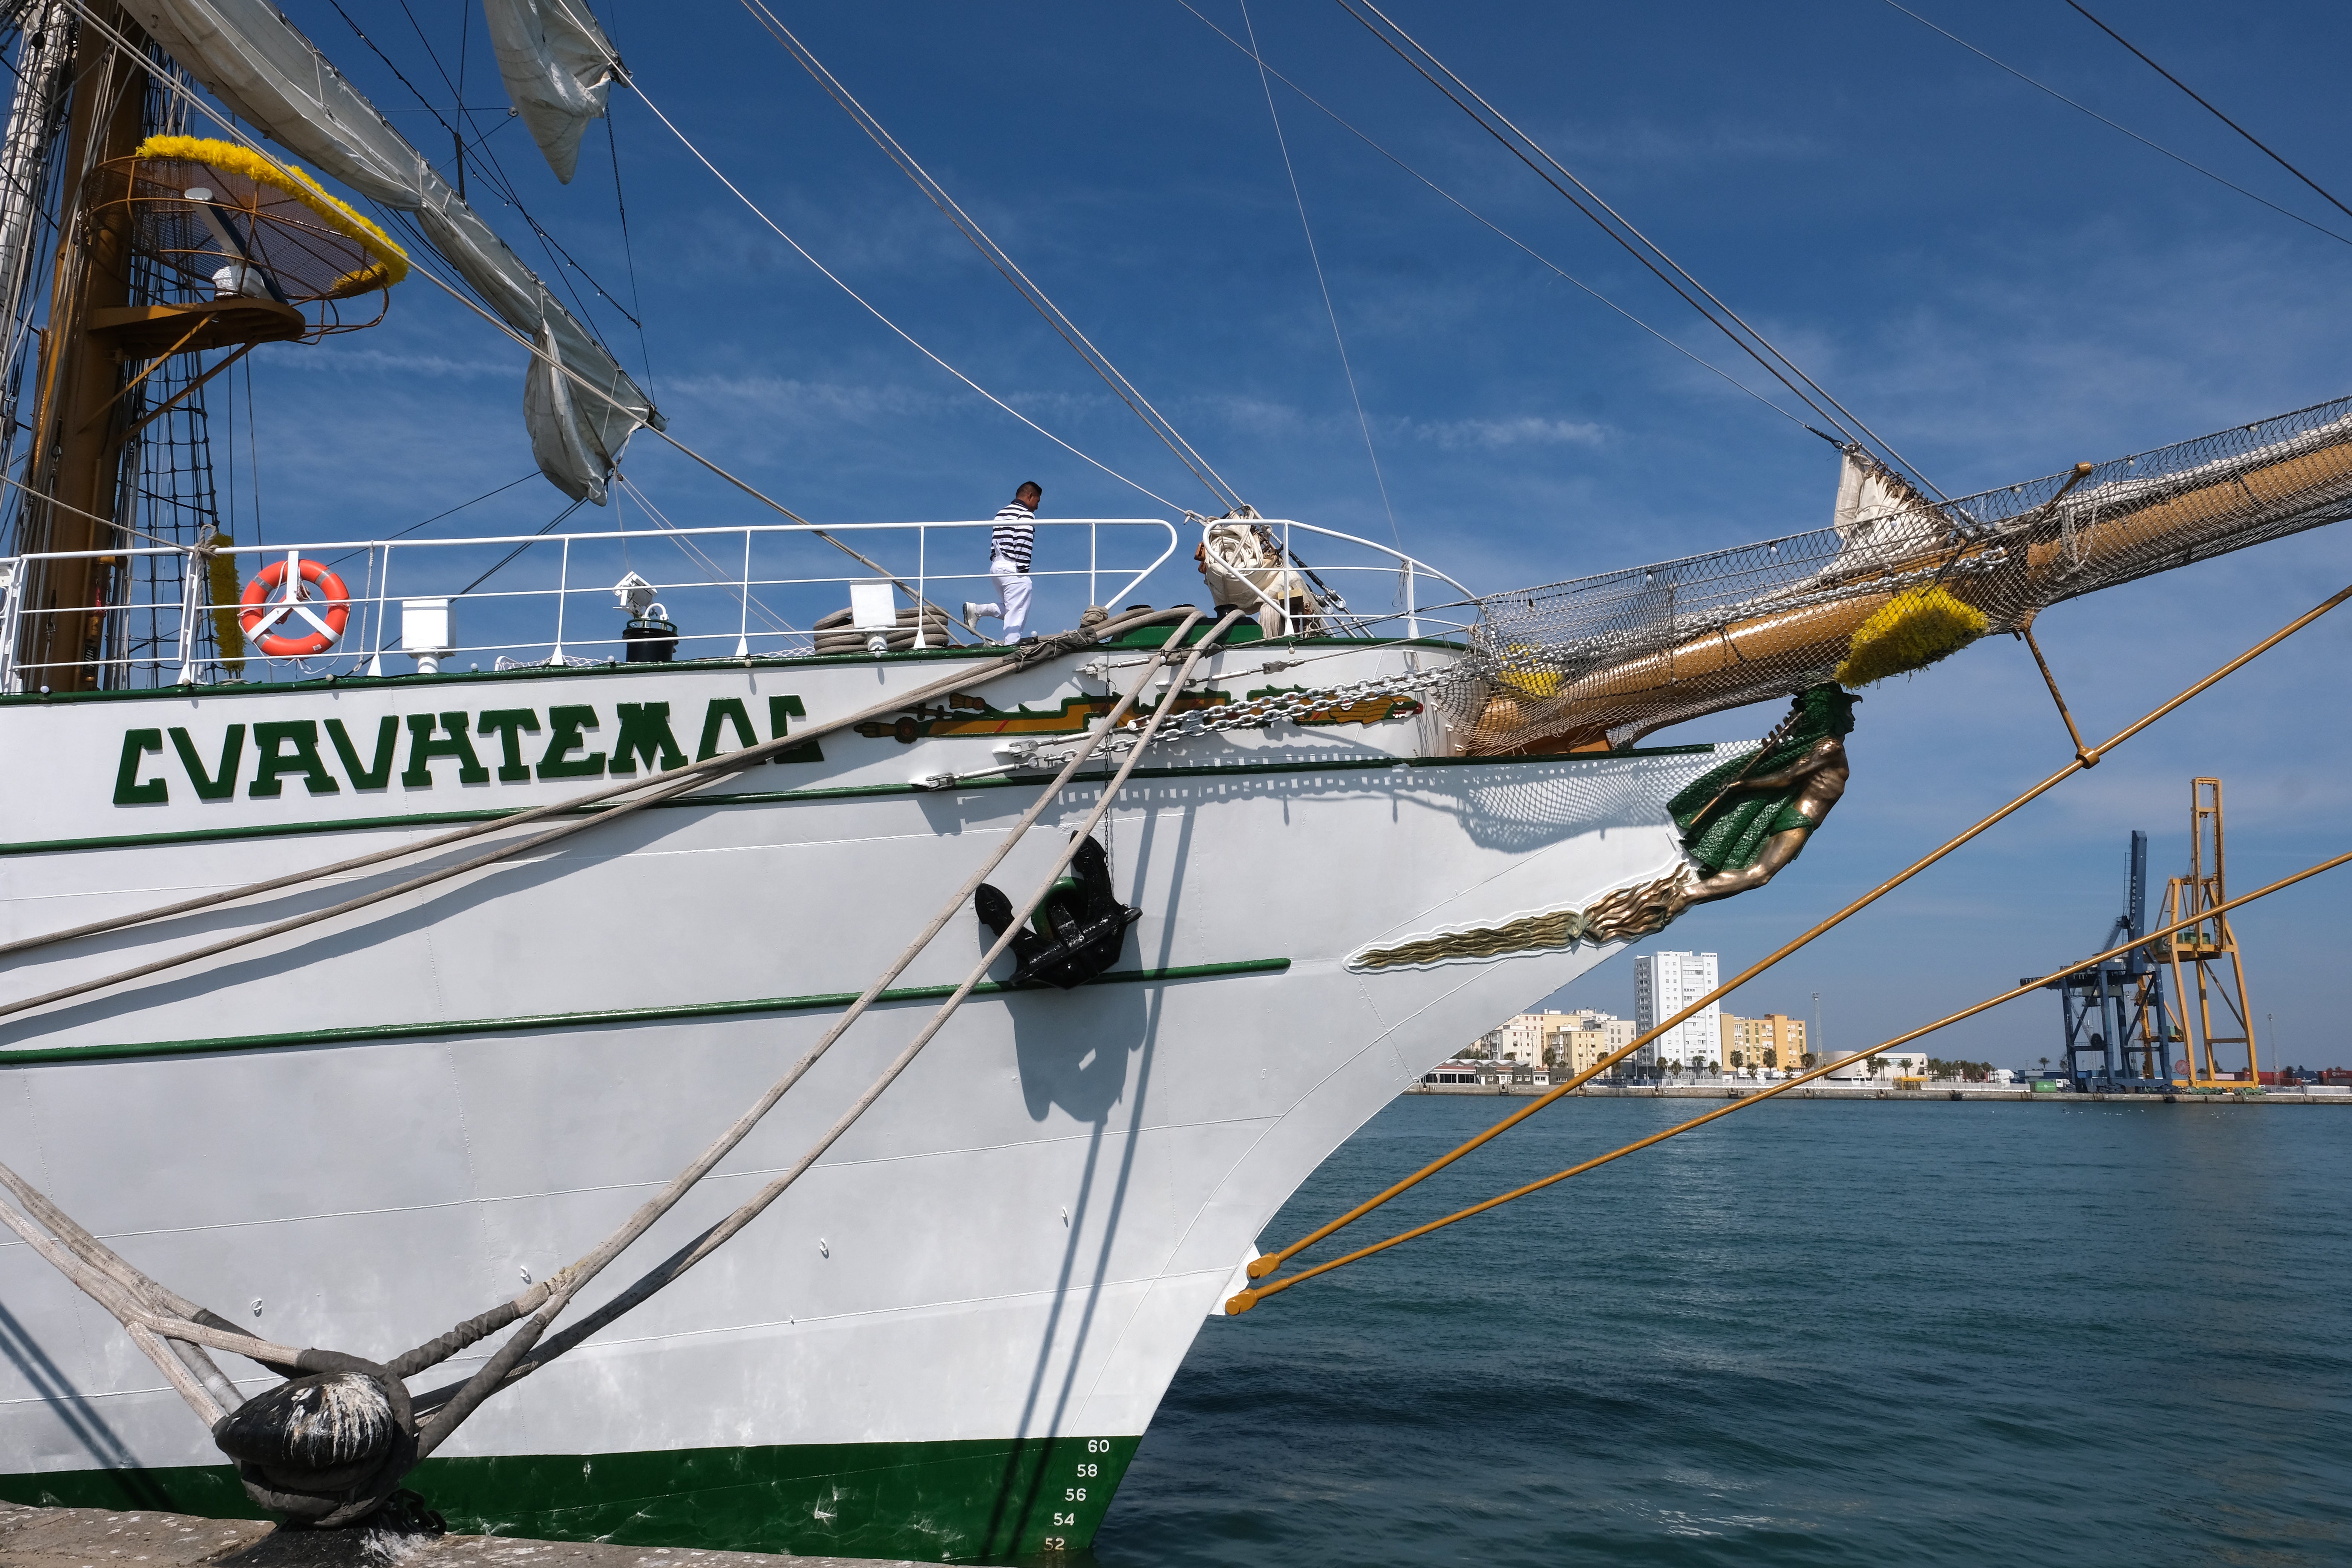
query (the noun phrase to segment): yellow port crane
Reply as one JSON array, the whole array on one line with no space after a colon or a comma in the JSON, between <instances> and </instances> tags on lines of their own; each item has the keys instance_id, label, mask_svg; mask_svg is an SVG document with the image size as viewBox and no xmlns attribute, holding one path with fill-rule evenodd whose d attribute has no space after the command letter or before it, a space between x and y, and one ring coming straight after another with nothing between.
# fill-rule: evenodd
<instances>
[{"instance_id":1,"label":"yellow port crane","mask_svg":"<svg viewBox=\"0 0 2352 1568\"><path fill-rule=\"evenodd\" d=\"M2252 1010L2239 945L2228 914L2219 912L2199 919L2226 902L2224 821L2221 780L2210 776L2193 779L2189 871L2168 880L2162 925L2197 920L2170 938L2166 945L2186 1056L2171 1064L2175 1080L2195 1089L2234 1089L2261 1084L2257 1047L2251 1026ZM2245 1052L2244 1077L2224 1077L2217 1048L2243 1046ZM2193 993L2184 976L2184 970L2194 978ZM2214 1003L2221 1003L2218 1024Z\"/></svg>"}]
</instances>

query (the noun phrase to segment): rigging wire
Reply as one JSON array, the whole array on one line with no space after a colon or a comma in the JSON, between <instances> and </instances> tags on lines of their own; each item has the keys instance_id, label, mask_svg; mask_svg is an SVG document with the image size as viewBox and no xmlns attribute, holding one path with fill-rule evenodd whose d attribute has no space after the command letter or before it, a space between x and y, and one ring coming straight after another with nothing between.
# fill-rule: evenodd
<instances>
[{"instance_id":1,"label":"rigging wire","mask_svg":"<svg viewBox=\"0 0 2352 1568\"><path fill-rule=\"evenodd\" d=\"M1111 362L936 180L831 73L761 0L743 0L746 9L900 169L1113 391L1226 509L1237 511L1244 505L1240 496Z\"/></svg>"},{"instance_id":2,"label":"rigging wire","mask_svg":"<svg viewBox=\"0 0 2352 1568\"><path fill-rule=\"evenodd\" d=\"M2345 215L2352 217L2352 209L2344 203L2174 75L2075 0L2064 0L2067 5L2262 152Z\"/></svg>"},{"instance_id":3,"label":"rigging wire","mask_svg":"<svg viewBox=\"0 0 2352 1568\"><path fill-rule=\"evenodd\" d=\"M2284 217L2347 245L2352 245L2352 238L2270 201L2115 121L1996 57L1895 0L1883 0L1887 5L2015 78L2189 169Z\"/></svg>"},{"instance_id":4,"label":"rigging wire","mask_svg":"<svg viewBox=\"0 0 2352 1568\"><path fill-rule=\"evenodd\" d=\"M1347 13L1631 255L1847 440L1855 440L1821 404L1825 403L1869 438L1891 462L1940 499L1945 495L1900 453L1646 236L1424 47L1367 0L1334 0ZM1498 129L1454 89L1457 87L1504 128ZM1359 4L1389 30L1385 32L1357 8ZM1547 165L1569 183L1565 186L1541 165ZM1432 67L1454 86L1432 74Z\"/></svg>"},{"instance_id":5,"label":"rigging wire","mask_svg":"<svg viewBox=\"0 0 2352 1568\"><path fill-rule=\"evenodd\" d=\"M645 390L649 401L653 399L653 374L651 370L649 344L643 320L643 308L635 262L633 242L623 188L614 119L608 106L603 115L605 123L614 184L615 205L631 291L631 317L639 337L641 363L646 376ZM612 67L615 79L625 81L626 74L617 58L617 43ZM609 39L609 28L604 34Z\"/></svg>"},{"instance_id":6,"label":"rigging wire","mask_svg":"<svg viewBox=\"0 0 2352 1568\"><path fill-rule=\"evenodd\" d=\"M1336 0L1361 23L1354 5L1360 3L1424 59L1501 122L1511 133L1609 216L1624 233L1638 240L1643 250L1654 256L1719 310L1779 362L1876 444L1879 448L1940 499L1948 499L1884 438L1848 409L1775 344L1697 279L1532 138L1383 13L1370 0ZM1600 225L1622 245L1625 241L1605 224ZM1375 35L1394 50L1396 46L1375 29ZM1600 218L1578 204L1598 224Z\"/></svg>"},{"instance_id":7,"label":"rigging wire","mask_svg":"<svg viewBox=\"0 0 2352 1568\"><path fill-rule=\"evenodd\" d=\"M1097 469L1174 510L1190 514L1187 510L1076 447L995 395L912 336L803 247L707 156L650 98L634 79L627 84L677 141L772 233L895 335L960 382L1025 426Z\"/></svg>"},{"instance_id":8,"label":"rigging wire","mask_svg":"<svg viewBox=\"0 0 2352 1568\"><path fill-rule=\"evenodd\" d=\"M581 274L599 295L618 309L618 304L535 219L522 205L516 186L493 151L487 146L488 136L485 133L478 136L476 146L483 153L494 176L490 184L506 204L516 208L539 238L557 276L580 314L587 320L601 340L602 327L564 272L567 265ZM408 0L399 0L402 8L437 73L450 89L456 111L470 129L475 122L464 101L461 79L453 79ZM462 149L464 137L444 119L442 123L452 132L453 139ZM430 103L419 93L419 103Z\"/></svg>"},{"instance_id":9,"label":"rigging wire","mask_svg":"<svg viewBox=\"0 0 2352 1568\"><path fill-rule=\"evenodd\" d=\"M253 542L257 546L263 543L263 525L261 473L257 452L257 406L253 391L252 361L249 356L244 360L243 369L246 384L247 424L248 441L248 457L251 477L251 498L254 521Z\"/></svg>"},{"instance_id":10,"label":"rigging wire","mask_svg":"<svg viewBox=\"0 0 2352 1568\"><path fill-rule=\"evenodd\" d=\"M715 585L726 586L729 574L706 552L693 535L686 533L654 503L642 487L616 469L614 479L632 494L659 529L668 531L678 549L709 573ZM756 609L772 628L782 635L800 635L800 631L750 591L747 570L745 582L740 590L730 590L740 603L748 601L748 607Z\"/></svg>"},{"instance_id":11,"label":"rigging wire","mask_svg":"<svg viewBox=\"0 0 2352 1568\"><path fill-rule=\"evenodd\" d=\"M650 368L649 344L642 317L643 310L634 259L634 249L623 192L613 115L604 114L613 171L615 203L632 296L633 312L628 312L640 340L641 363L646 377L646 395L652 401L654 377Z\"/></svg>"},{"instance_id":12,"label":"rigging wire","mask_svg":"<svg viewBox=\"0 0 2352 1568\"><path fill-rule=\"evenodd\" d=\"M1248 53L1257 63L1262 87L1297 207L1310 258L1327 310L1343 372L1358 417L1367 453L1394 541L1401 549L1401 538L1391 501L1380 464L1324 270L1274 99L1266 68L1258 49L1246 0L1239 2L1249 42Z\"/></svg>"},{"instance_id":13,"label":"rigging wire","mask_svg":"<svg viewBox=\"0 0 2352 1568\"><path fill-rule=\"evenodd\" d=\"M1187 516L1196 516L1089 456L1006 405L911 337L810 256L702 153L634 82L621 78L691 153L773 232L904 341L1014 418L1108 476ZM499 317L468 291L412 258L411 271L429 281L528 354L570 382L579 392L622 409L609 390L595 384ZM845 552L922 602L916 592L885 568L802 516L665 429L642 423L636 428L648 430L688 459L794 523L809 527L814 535ZM190 95L191 107L283 174L288 167L226 112ZM124 35L91 9L87 0L68 0L86 25L127 47L133 47Z\"/></svg>"},{"instance_id":14,"label":"rigging wire","mask_svg":"<svg viewBox=\"0 0 2352 1568\"><path fill-rule=\"evenodd\" d=\"M532 215L523 204L493 152L487 147L489 137L509 121L502 120L491 132L478 133L470 146L488 158L489 184L504 204L516 210L547 252L559 283L570 295L580 314L593 324L595 316L580 297L567 272L577 272L598 295L637 326L642 326ZM353 33L434 119L462 145L465 140L459 132L336 0L329 0ZM436 56L433 56L428 38L425 46L446 83L451 81ZM469 126L472 122L470 112L464 113Z\"/></svg>"},{"instance_id":15,"label":"rigging wire","mask_svg":"<svg viewBox=\"0 0 2352 1568\"><path fill-rule=\"evenodd\" d=\"M583 499L572 500L545 525L536 531L534 538L517 545L497 563L457 594L458 597L470 593L532 546L538 537L543 537L562 524L586 503Z\"/></svg>"},{"instance_id":16,"label":"rigging wire","mask_svg":"<svg viewBox=\"0 0 2352 1568\"><path fill-rule=\"evenodd\" d=\"M1835 440L1660 331L1564 268L1406 162L1276 68L1252 53L1249 46L1228 33L1186 0L1175 2L1244 56L1254 59L1261 68L1310 105L1405 174L1561 279L1675 352L1797 426L1826 440Z\"/></svg>"},{"instance_id":17,"label":"rigging wire","mask_svg":"<svg viewBox=\"0 0 2352 1568\"><path fill-rule=\"evenodd\" d=\"M405 537L432 524L541 476L536 468L522 476L382 538L373 542L385 542ZM330 567L338 566L362 552L354 550L326 563Z\"/></svg>"}]
</instances>

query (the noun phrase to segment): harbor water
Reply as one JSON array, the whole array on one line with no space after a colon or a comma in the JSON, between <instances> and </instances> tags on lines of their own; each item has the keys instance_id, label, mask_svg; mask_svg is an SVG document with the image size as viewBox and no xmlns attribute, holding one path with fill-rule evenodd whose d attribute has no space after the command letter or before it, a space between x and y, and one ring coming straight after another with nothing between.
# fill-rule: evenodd
<instances>
[{"instance_id":1,"label":"harbor water","mask_svg":"<svg viewBox=\"0 0 2352 1568\"><path fill-rule=\"evenodd\" d=\"M2255 1105L1969 1105L1943 1101L1775 1103L1751 1110L1206 1325L1169 1394L1093 1550L1107 1568L1276 1563L2069 1564L2339 1564L2352 1560L2351 1120L2324 1109ZM1366 1242L1628 1141L1704 1109L1685 1100L1604 1100L1556 1105L1349 1233ZM1294 1237L1434 1156L1512 1107L1491 1098L1409 1097L1391 1104L1314 1175L1265 1236L1268 1247Z\"/></svg>"}]
</instances>

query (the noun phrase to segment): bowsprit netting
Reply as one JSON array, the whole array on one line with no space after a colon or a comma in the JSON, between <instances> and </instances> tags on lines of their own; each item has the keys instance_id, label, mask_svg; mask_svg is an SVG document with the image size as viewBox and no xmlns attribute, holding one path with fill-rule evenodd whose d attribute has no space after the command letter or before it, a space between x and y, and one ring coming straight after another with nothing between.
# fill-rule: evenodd
<instances>
[{"instance_id":1,"label":"bowsprit netting","mask_svg":"<svg viewBox=\"0 0 2352 1568\"><path fill-rule=\"evenodd\" d=\"M1931 502L1859 449L1848 449L1832 526L1743 547L1483 598L1468 658L1429 692L1469 752L1551 752L1623 745L1667 724L1835 680L1854 687L1925 666L1990 631L2022 630L2048 605L2352 515L2352 397L2156 450L1948 502Z\"/></svg>"}]
</instances>

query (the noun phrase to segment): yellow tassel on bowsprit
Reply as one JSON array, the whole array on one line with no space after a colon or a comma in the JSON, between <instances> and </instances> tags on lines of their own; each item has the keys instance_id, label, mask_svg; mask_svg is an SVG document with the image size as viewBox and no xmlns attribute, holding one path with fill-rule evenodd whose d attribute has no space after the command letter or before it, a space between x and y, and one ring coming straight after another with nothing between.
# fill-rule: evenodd
<instances>
[{"instance_id":1,"label":"yellow tassel on bowsprit","mask_svg":"<svg viewBox=\"0 0 2352 1568\"><path fill-rule=\"evenodd\" d=\"M1835 669L1834 679L1849 689L1873 684L1894 675L1912 672L1943 658L1984 634L1990 626L1986 615L1937 586L1901 593L1872 615L1853 634L1845 660Z\"/></svg>"}]
</instances>

